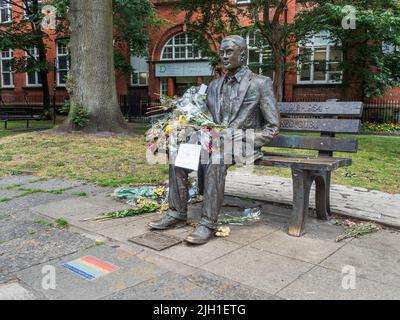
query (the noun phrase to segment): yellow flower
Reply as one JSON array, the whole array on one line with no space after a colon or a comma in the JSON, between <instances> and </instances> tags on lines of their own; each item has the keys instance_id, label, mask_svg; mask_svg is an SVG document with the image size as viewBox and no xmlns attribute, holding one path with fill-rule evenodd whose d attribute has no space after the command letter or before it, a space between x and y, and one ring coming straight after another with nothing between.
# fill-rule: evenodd
<instances>
[{"instance_id":1,"label":"yellow flower","mask_svg":"<svg viewBox=\"0 0 400 320\"><path fill-rule=\"evenodd\" d=\"M171 125L167 125L167 127L165 128L165 132L167 135L171 135L170 134L172 130L172 129Z\"/></svg>"},{"instance_id":2,"label":"yellow flower","mask_svg":"<svg viewBox=\"0 0 400 320\"><path fill-rule=\"evenodd\" d=\"M158 187L160 188L155 189L154 193L158 196L160 197L163 196L163 195L165 191L166 190L162 187Z\"/></svg>"},{"instance_id":3,"label":"yellow flower","mask_svg":"<svg viewBox=\"0 0 400 320\"><path fill-rule=\"evenodd\" d=\"M178 120L180 124L186 124L188 121L186 116L184 115L180 115L178 118Z\"/></svg>"}]
</instances>

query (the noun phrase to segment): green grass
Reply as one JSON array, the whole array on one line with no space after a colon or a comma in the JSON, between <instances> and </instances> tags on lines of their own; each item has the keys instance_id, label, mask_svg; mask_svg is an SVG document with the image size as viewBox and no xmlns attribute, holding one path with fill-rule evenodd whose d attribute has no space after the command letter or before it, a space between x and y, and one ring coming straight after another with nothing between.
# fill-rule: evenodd
<instances>
[{"instance_id":1,"label":"green grass","mask_svg":"<svg viewBox=\"0 0 400 320\"><path fill-rule=\"evenodd\" d=\"M146 144L142 134L147 129L140 125L134 125L134 131L142 135L131 137L103 137L77 134L59 135L42 132L34 132L14 135L0 138L0 153L9 156L5 159L0 158L0 175L19 174L25 172L31 172L39 176L39 180L57 177L62 177L95 183L101 186L114 187L130 184L152 184L164 182L168 177L168 165L149 165L146 161ZM400 137L361 135L356 137L359 141L359 150L357 154L336 153L336 157L349 157L353 159L353 163L351 167L339 169L333 174L333 183L357 187L379 190L391 193L400 193ZM289 169L266 167L256 167L256 173L288 177L292 176ZM285 149L265 148L269 151L297 153L302 154L316 154L312 152ZM60 190L54 192L64 192Z\"/></svg>"},{"instance_id":2,"label":"green grass","mask_svg":"<svg viewBox=\"0 0 400 320\"><path fill-rule=\"evenodd\" d=\"M338 169L333 175L333 183L356 187L361 187L373 190L379 190L391 193L400 193L400 137L394 136L382 136L360 135L356 137L359 142L359 149L357 153L335 153L335 157L353 158L353 165L349 167ZM285 168L257 167L256 173L289 177L291 176L291 171ZM316 152L295 150L290 150L289 153L305 154L316 154ZM288 149L268 148L264 148L270 152L288 152ZM338 137L355 137L349 135L342 135Z\"/></svg>"},{"instance_id":3,"label":"green grass","mask_svg":"<svg viewBox=\"0 0 400 320\"><path fill-rule=\"evenodd\" d=\"M74 195L80 197L87 197L88 195L88 193L84 192L74 192L76 193L71 193Z\"/></svg>"},{"instance_id":4,"label":"green grass","mask_svg":"<svg viewBox=\"0 0 400 320\"><path fill-rule=\"evenodd\" d=\"M34 222L37 224L49 227L53 227L55 225L52 223L47 221L41 220L35 220Z\"/></svg>"},{"instance_id":5,"label":"green grass","mask_svg":"<svg viewBox=\"0 0 400 320\"><path fill-rule=\"evenodd\" d=\"M66 191L71 189L73 188L68 188L57 190L52 190L32 189L20 188L18 184L14 186L9 186L4 188L4 190L13 190L22 191L22 193L18 195L16 195L12 197L0 198L0 203L8 202L19 198L38 193L46 193L59 195L64 193Z\"/></svg>"},{"instance_id":6,"label":"green grass","mask_svg":"<svg viewBox=\"0 0 400 320\"><path fill-rule=\"evenodd\" d=\"M68 228L69 226L69 222L63 218L59 218L61 219L57 219L55 222L57 227L62 228Z\"/></svg>"},{"instance_id":7,"label":"green grass","mask_svg":"<svg viewBox=\"0 0 400 320\"><path fill-rule=\"evenodd\" d=\"M168 167L164 165L149 165L146 160L146 144L143 136L121 137L101 137L92 135L72 134L53 134L45 132L32 132L5 137L0 139L0 147L13 157L12 161L0 161L0 176L25 172L30 172L42 178L62 177L95 183L101 186L115 187L128 184L158 183L167 179L168 175Z\"/></svg>"}]
</instances>

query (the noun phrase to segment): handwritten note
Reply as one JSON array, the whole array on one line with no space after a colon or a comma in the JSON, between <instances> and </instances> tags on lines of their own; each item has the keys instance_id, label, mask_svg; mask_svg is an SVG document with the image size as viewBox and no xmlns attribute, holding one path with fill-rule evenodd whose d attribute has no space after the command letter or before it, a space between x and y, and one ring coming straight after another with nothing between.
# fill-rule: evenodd
<instances>
[{"instance_id":1,"label":"handwritten note","mask_svg":"<svg viewBox=\"0 0 400 320\"><path fill-rule=\"evenodd\" d=\"M197 171L199 166L200 161L201 147L200 145L192 144L180 144L178 154L175 162L175 166L187 169L194 171Z\"/></svg>"}]
</instances>

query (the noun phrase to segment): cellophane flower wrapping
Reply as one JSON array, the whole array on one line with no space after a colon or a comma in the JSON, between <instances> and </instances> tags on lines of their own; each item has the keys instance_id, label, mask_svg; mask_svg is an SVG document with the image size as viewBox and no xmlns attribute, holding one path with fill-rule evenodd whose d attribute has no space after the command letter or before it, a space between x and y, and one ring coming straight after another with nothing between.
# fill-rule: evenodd
<instances>
[{"instance_id":1,"label":"cellophane flower wrapping","mask_svg":"<svg viewBox=\"0 0 400 320\"><path fill-rule=\"evenodd\" d=\"M209 154L216 148L218 148L218 139L214 139L225 127L214 122L211 114L208 110L206 103L206 95L200 94L199 91L200 87L192 87L184 93L182 97L164 97L161 99L162 107L154 108L150 112L159 111L164 111L168 113L153 124L146 134L146 139L150 152L155 155L159 152L166 153L170 155L176 155L180 144L183 143L200 144L203 150Z\"/></svg>"}]
</instances>

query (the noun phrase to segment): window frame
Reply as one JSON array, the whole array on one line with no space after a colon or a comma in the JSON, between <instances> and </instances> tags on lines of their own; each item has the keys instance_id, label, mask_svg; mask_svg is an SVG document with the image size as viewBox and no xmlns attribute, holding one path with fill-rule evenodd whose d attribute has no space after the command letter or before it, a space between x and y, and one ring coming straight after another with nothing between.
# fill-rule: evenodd
<instances>
[{"instance_id":1,"label":"window frame","mask_svg":"<svg viewBox=\"0 0 400 320\"><path fill-rule=\"evenodd\" d=\"M252 67L250 61L250 51L255 51L259 56L259 60L258 62L260 65L259 69L257 73L260 75L263 75L263 71L261 66L263 65L265 55L266 52L270 52L272 57L272 49L267 45L261 48L261 47L256 46L257 42L257 36L256 32L252 31L254 32L246 32L246 33L242 35L246 41L248 48L248 55L247 64L251 69ZM254 45L251 44L251 38L255 39L254 40Z\"/></svg>"},{"instance_id":2,"label":"window frame","mask_svg":"<svg viewBox=\"0 0 400 320\"><path fill-rule=\"evenodd\" d=\"M67 74L69 73L70 69L69 52L67 44L63 44L62 41L63 40L60 40L56 41L56 66L57 76L56 74L57 82L57 86L60 87L66 87L66 81L63 83L60 82L61 77L60 76L60 72L67 72ZM60 65L59 60L60 57L66 57L67 69L60 69L59 66ZM59 50L61 43L64 47L65 45L65 53L60 54Z\"/></svg>"},{"instance_id":3,"label":"window frame","mask_svg":"<svg viewBox=\"0 0 400 320\"><path fill-rule=\"evenodd\" d=\"M8 3L4 2L2 3L4 4L0 5L0 24L3 24L12 22L13 20L12 13L13 15L12 7L12 3ZM8 20L4 21L2 19L2 15L5 11L8 16Z\"/></svg>"},{"instance_id":4,"label":"window frame","mask_svg":"<svg viewBox=\"0 0 400 320\"><path fill-rule=\"evenodd\" d=\"M145 58L131 55L131 66L132 66L134 70L131 75L130 80L130 85L134 87L145 87L149 85L149 66L147 61L145 61L147 67L145 71L144 68L139 67L137 68L135 68L133 59L134 61L135 57L137 59L141 59L145 60ZM141 84L140 81L140 75L142 74L146 74L146 82L145 84ZM134 81L134 75L137 75L138 82L136 84Z\"/></svg>"},{"instance_id":5,"label":"window frame","mask_svg":"<svg viewBox=\"0 0 400 320\"><path fill-rule=\"evenodd\" d=\"M160 78L160 98L165 97L163 96L168 96L168 78ZM162 93L165 92L165 94Z\"/></svg>"},{"instance_id":6,"label":"window frame","mask_svg":"<svg viewBox=\"0 0 400 320\"><path fill-rule=\"evenodd\" d=\"M198 54L197 56L193 50L193 57L189 57L188 52L189 52L188 48L193 48L195 42L193 38L193 42L189 43L188 40L188 36L194 32L181 32L170 37L163 47L162 51L161 52L160 60L165 61L189 61L205 59L204 58L199 50ZM182 35L185 35L185 40L184 44L176 44L176 38ZM178 47L179 49L184 48L185 53L185 57L177 57L176 54ZM168 49L169 49L172 48L172 57L170 58L164 57L167 48Z\"/></svg>"},{"instance_id":7,"label":"window frame","mask_svg":"<svg viewBox=\"0 0 400 320\"><path fill-rule=\"evenodd\" d=\"M321 33L313 35L306 43L299 43L298 48L298 54L301 58L301 50L306 49L311 50L311 55L310 59L307 63L303 62L299 58L297 66L298 70L297 75L297 83L300 84L318 85L325 84L339 85L343 83L343 70L334 72L330 71L330 65L336 63L342 63L344 58L342 50L341 51L341 58L339 62L330 60L331 54L332 49L342 49L340 45L336 44L329 40L329 33ZM315 80L315 54L318 49L326 49L325 70L325 80ZM301 80L302 70L303 64L310 65L310 80ZM332 81L330 78L331 74L340 74L341 76L339 81ZM324 38L326 41L326 43L317 43L316 40L318 38Z\"/></svg>"},{"instance_id":8,"label":"window frame","mask_svg":"<svg viewBox=\"0 0 400 320\"><path fill-rule=\"evenodd\" d=\"M13 88L15 87L14 78L14 71L12 67L10 69L7 73L3 70L4 64L3 66L3 61L11 61L10 65L12 66L12 62L14 57L14 53L12 49L8 49L0 51L0 64L1 80L1 88ZM10 74L11 85L4 85L4 74L8 74L6 73ZM6 52L4 51L8 51L8 55L10 55L6 58L3 57L3 52Z\"/></svg>"},{"instance_id":9,"label":"window frame","mask_svg":"<svg viewBox=\"0 0 400 320\"><path fill-rule=\"evenodd\" d=\"M41 87L43 82L42 83L42 79L39 79L40 77L40 72L36 71L35 72L35 84L30 84L29 81L29 74L30 73L26 72L26 86L29 87ZM34 51L33 55L35 59L37 59L39 58L39 54L38 49L37 47L28 48L28 50L29 50L33 49ZM25 54L28 59L30 56L26 51ZM38 81L40 80L40 82Z\"/></svg>"}]
</instances>

